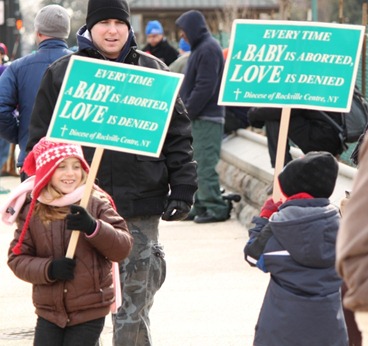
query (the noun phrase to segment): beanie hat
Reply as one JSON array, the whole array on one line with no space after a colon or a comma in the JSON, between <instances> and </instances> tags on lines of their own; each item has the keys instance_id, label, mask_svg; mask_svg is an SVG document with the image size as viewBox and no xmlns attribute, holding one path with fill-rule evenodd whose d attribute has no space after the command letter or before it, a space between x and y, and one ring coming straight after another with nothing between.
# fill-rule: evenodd
<instances>
[{"instance_id":1,"label":"beanie hat","mask_svg":"<svg viewBox=\"0 0 368 346\"><path fill-rule=\"evenodd\" d=\"M43 7L37 14L34 21L34 25L35 31L47 36L53 37L61 39L66 39L69 37L70 29L70 18L68 13L65 8L54 4Z\"/></svg>"},{"instance_id":2,"label":"beanie hat","mask_svg":"<svg viewBox=\"0 0 368 346\"><path fill-rule=\"evenodd\" d=\"M130 9L127 0L89 0L88 5L86 21L87 28L90 32L94 25L100 21L108 19L117 19L122 21L126 23L130 30Z\"/></svg>"},{"instance_id":3,"label":"beanie hat","mask_svg":"<svg viewBox=\"0 0 368 346\"><path fill-rule=\"evenodd\" d=\"M186 42L182 37L179 42L179 48L185 52L187 52L191 51L190 43Z\"/></svg>"},{"instance_id":4,"label":"beanie hat","mask_svg":"<svg viewBox=\"0 0 368 346\"><path fill-rule=\"evenodd\" d=\"M24 162L23 171L29 176L35 175L36 176L34 188L32 194L33 198L37 198L42 190L49 182L55 170L62 161L67 158L74 157L78 158L81 162L83 169L87 172L89 171L89 167L83 156L83 152L81 146L76 144L56 142L44 137L34 146L32 151L27 156Z\"/></svg>"},{"instance_id":5,"label":"beanie hat","mask_svg":"<svg viewBox=\"0 0 368 346\"><path fill-rule=\"evenodd\" d=\"M335 187L338 171L338 163L334 156L328 152L323 151L319 152L309 152L303 157L293 160L286 165L279 175L279 181L281 190L286 197L289 197L298 193L305 192L316 198L329 198L332 194Z\"/></svg>"},{"instance_id":6,"label":"beanie hat","mask_svg":"<svg viewBox=\"0 0 368 346\"><path fill-rule=\"evenodd\" d=\"M89 166L83 156L83 152L81 146L76 144L56 142L49 140L44 137L34 146L33 150L29 153L25 159L23 167L23 171L29 176L35 175L34 186L31 193L32 201L22 230L17 244L13 249L13 253L17 254L21 254L21 246L29 225L30 220L37 200L42 190L50 181L55 170L62 161L68 158L75 157L79 159L84 170L88 173L89 171Z\"/></svg>"},{"instance_id":7,"label":"beanie hat","mask_svg":"<svg viewBox=\"0 0 368 346\"><path fill-rule=\"evenodd\" d=\"M145 31L146 35L161 35L164 33L163 28L161 24L158 20L148 21Z\"/></svg>"}]
</instances>

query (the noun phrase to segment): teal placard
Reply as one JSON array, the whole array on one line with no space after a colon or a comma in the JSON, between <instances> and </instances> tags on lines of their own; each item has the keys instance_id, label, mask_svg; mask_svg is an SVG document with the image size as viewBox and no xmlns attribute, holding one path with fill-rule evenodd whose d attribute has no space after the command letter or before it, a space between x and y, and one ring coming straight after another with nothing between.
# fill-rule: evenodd
<instances>
[{"instance_id":1,"label":"teal placard","mask_svg":"<svg viewBox=\"0 0 368 346\"><path fill-rule=\"evenodd\" d=\"M70 60L48 132L47 137L61 140L67 142L78 142L82 145L97 147L150 156L159 157L164 142L178 92L183 79L183 75L159 70L87 58L72 56Z\"/></svg>"},{"instance_id":2,"label":"teal placard","mask_svg":"<svg viewBox=\"0 0 368 346\"><path fill-rule=\"evenodd\" d=\"M355 83L365 29L363 26L310 22L247 20L236 20L233 24L228 55L222 80L219 103L224 105L305 108L346 112L350 110L353 91Z\"/></svg>"}]
</instances>

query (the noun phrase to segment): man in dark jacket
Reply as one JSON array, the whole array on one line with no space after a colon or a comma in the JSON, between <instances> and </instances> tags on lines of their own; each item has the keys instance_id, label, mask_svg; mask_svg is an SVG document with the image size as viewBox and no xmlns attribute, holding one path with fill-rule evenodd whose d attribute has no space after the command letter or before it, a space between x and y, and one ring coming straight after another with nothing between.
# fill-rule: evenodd
<instances>
[{"instance_id":1,"label":"man in dark jacket","mask_svg":"<svg viewBox=\"0 0 368 346\"><path fill-rule=\"evenodd\" d=\"M193 159L191 124L182 101L178 97L160 156L156 158L108 150L104 150L97 176L98 184L113 197L120 215L124 217L134 238L134 245L130 256L121 264L122 304L114 318L114 345L133 346L131 345L146 346L151 345L149 313L153 303L153 296L165 280L166 268L163 250L158 241L158 226L161 216L163 220L172 221L185 218L190 210L197 187L196 165ZM121 63L168 71L167 66L157 59L136 49L136 42L130 22L130 10L126 0L89 0L86 23L77 34L79 50L74 54L88 58L113 61L117 63ZM60 59L49 67L42 82L36 100L30 123L30 137L27 147L29 151L39 139L46 134L61 87L70 56ZM94 149L86 147L83 152L85 157L90 163L93 157Z\"/></svg>"},{"instance_id":2,"label":"man in dark jacket","mask_svg":"<svg viewBox=\"0 0 368 346\"><path fill-rule=\"evenodd\" d=\"M167 40L164 36L164 31L162 26L160 22L156 20L147 22L145 33L146 33L147 43L142 50L153 55L161 60L168 66L179 57L179 52L173 47L169 44Z\"/></svg>"},{"instance_id":3,"label":"man in dark jacket","mask_svg":"<svg viewBox=\"0 0 368 346\"><path fill-rule=\"evenodd\" d=\"M224 107L218 105L218 99L221 80L224 64L222 49L216 40L210 34L204 17L200 11L187 11L176 20L176 24L181 30L181 36L191 45L191 52L185 70L185 77L180 92L192 123L194 158L198 163L198 190L195 196L194 205L187 219L192 220L197 223L205 223L223 221L229 218L229 208L221 196L218 174L216 168L220 155L225 115Z\"/></svg>"},{"instance_id":4,"label":"man in dark jacket","mask_svg":"<svg viewBox=\"0 0 368 346\"><path fill-rule=\"evenodd\" d=\"M70 32L70 18L67 11L62 7L58 5L49 5L42 8L37 14L34 21L34 25L38 50L12 62L5 71L0 79L0 136L12 143L19 144L20 150L19 156L17 160L17 166L22 168L24 159L26 155L26 146L28 139L28 131L32 109L39 85L46 69L52 62L65 55L72 53L69 49L65 41L68 37ZM19 116L14 116L16 109L19 113Z\"/></svg>"}]
</instances>

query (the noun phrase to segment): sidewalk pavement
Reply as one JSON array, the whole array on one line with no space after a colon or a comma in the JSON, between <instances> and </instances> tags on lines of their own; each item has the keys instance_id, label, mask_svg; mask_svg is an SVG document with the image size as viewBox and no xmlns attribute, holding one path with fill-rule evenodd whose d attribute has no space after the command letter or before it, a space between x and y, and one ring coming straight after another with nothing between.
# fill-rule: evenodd
<instances>
[{"instance_id":1,"label":"sidewalk pavement","mask_svg":"<svg viewBox=\"0 0 368 346\"><path fill-rule=\"evenodd\" d=\"M235 218L224 222L209 224L196 224L192 221L180 222L163 222L160 226L160 240L164 247L167 263L167 275L165 283L155 297L155 302L151 311L151 325L154 346L243 346L252 344L253 333L259 310L268 280L268 276L255 268L251 268L243 259L243 250L247 237L247 231ZM6 263L8 247L13 235L14 228L1 223L0 232L0 346L31 346L36 318L31 297L31 284L21 281L11 272ZM101 338L102 345L112 345L112 330L111 317L107 316L106 325ZM12 177L1 177L0 185L11 189L19 183L19 179ZM0 203L3 204L8 195L0 195Z\"/></svg>"}]
</instances>

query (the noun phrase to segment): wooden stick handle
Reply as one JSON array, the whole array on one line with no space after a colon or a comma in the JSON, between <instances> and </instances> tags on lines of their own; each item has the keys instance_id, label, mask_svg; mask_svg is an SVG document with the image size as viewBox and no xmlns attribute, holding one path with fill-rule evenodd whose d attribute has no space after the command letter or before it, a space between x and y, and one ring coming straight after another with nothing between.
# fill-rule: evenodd
<instances>
[{"instance_id":1,"label":"wooden stick handle","mask_svg":"<svg viewBox=\"0 0 368 346\"><path fill-rule=\"evenodd\" d=\"M97 173L100 163L104 149L100 147L96 147L93 159L91 165L89 173L87 178L85 190L83 195L81 201L80 205L85 208L87 207ZM67 258L73 259L79 236L80 231L73 230L71 236L66 255Z\"/></svg>"},{"instance_id":2,"label":"wooden stick handle","mask_svg":"<svg viewBox=\"0 0 368 346\"><path fill-rule=\"evenodd\" d=\"M282 170L284 166L286 146L288 139L288 131L290 119L291 108L287 107L282 109L280 124L278 140L275 168L274 174L273 189L272 199L276 202L283 198L280 188L278 180L278 175Z\"/></svg>"}]
</instances>

